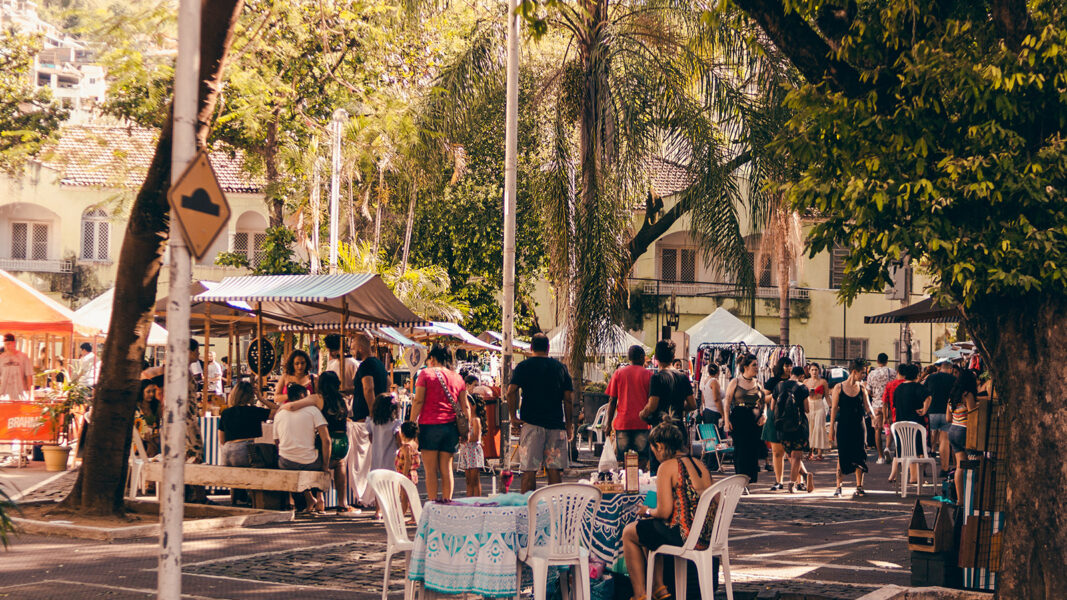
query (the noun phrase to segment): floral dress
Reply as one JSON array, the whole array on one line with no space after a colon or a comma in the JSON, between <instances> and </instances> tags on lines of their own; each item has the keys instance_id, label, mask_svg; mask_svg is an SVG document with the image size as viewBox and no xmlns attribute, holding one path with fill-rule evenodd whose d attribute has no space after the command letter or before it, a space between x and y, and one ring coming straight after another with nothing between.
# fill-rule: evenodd
<instances>
[{"instance_id":1,"label":"floral dress","mask_svg":"<svg viewBox=\"0 0 1067 600\"><path fill-rule=\"evenodd\" d=\"M406 476L414 483L418 484L418 469L421 463L421 458L414 441L403 443L397 452L395 460L395 467L396 471Z\"/></svg>"}]
</instances>

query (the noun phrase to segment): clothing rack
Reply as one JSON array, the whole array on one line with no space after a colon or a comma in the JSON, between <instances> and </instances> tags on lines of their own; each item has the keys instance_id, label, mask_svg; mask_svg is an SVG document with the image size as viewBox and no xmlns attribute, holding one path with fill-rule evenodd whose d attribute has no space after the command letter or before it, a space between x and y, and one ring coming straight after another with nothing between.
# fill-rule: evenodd
<instances>
[{"instance_id":1,"label":"clothing rack","mask_svg":"<svg viewBox=\"0 0 1067 600\"><path fill-rule=\"evenodd\" d=\"M750 345L743 342L725 343L712 343L706 342L700 344L697 349L695 369L698 383L703 374L703 366L709 361L713 361L720 366L720 385L724 388L729 381L738 375L737 368L737 358L742 355L748 353L756 355L759 361L758 381L762 385L771 375L771 369L780 357L787 356L792 359L795 365L803 365L806 361L805 351L802 345L796 344L787 346L779 345Z\"/></svg>"}]
</instances>

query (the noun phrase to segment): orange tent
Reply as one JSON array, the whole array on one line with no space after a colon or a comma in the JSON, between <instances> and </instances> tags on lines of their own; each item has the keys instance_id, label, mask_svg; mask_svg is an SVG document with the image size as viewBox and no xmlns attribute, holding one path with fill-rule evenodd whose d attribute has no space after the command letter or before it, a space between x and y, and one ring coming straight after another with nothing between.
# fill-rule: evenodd
<instances>
[{"instance_id":1,"label":"orange tent","mask_svg":"<svg viewBox=\"0 0 1067 600\"><path fill-rule=\"evenodd\" d=\"M50 334L62 336L91 336L100 332L75 325L73 312L5 271L0 270L0 334L13 333L26 335L41 334Z\"/></svg>"}]
</instances>

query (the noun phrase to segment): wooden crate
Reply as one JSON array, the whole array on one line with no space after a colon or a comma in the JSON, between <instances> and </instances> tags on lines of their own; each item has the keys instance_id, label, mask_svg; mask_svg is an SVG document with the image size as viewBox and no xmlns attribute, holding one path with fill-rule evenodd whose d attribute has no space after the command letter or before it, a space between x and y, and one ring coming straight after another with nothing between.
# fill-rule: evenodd
<instances>
[{"instance_id":1,"label":"wooden crate","mask_svg":"<svg viewBox=\"0 0 1067 600\"><path fill-rule=\"evenodd\" d=\"M909 549L915 552L937 553L951 550L953 542L953 525L950 513L951 507L940 502L920 499L916 501L911 521L907 532ZM932 525L928 525L924 508L932 508L934 512Z\"/></svg>"},{"instance_id":2,"label":"wooden crate","mask_svg":"<svg viewBox=\"0 0 1067 600\"><path fill-rule=\"evenodd\" d=\"M958 559L955 552L943 552L933 553L913 551L911 555L911 586L924 587L933 586L940 587L959 588L962 584L962 569L957 565Z\"/></svg>"},{"instance_id":3,"label":"wooden crate","mask_svg":"<svg viewBox=\"0 0 1067 600\"><path fill-rule=\"evenodd\" d=\"M967 496L966 501L961 500L961 504L965 505L968 510L973 512L992 511L1000 511L1006 508L1006 493L1008 474L1008 468L1005 460L1000 460L983 457L973 460L963 461L962 466L964 470L964 491Z\"/></svg>"},{"instance_id":4,"label":"wooden crate","mask_svg":"<svg viewBox=\"0 0 1067 600\"><path fill-rule=\"evenodd\" d=\"M966 519L961 532L959 555L959 566L965 568L987 569L992 572L999 572L1001 549L1001 540L1002 536L1000 531L994 531L994 517L990 515L970 515Z\"/></svg>"},{"instance_id":5,"label":"wooden crate","mask_svg":"<svg viewBox=\"0 0 1067 600\"><path fill-rule=\"evenodd\" d=\"M967 415L966 449L978 452L990 452L994 453L1006 451L1008 447L1008 420L1004 404L991 404L987 399L979 402L975 410Z\"/></svg>"}]
</instances>

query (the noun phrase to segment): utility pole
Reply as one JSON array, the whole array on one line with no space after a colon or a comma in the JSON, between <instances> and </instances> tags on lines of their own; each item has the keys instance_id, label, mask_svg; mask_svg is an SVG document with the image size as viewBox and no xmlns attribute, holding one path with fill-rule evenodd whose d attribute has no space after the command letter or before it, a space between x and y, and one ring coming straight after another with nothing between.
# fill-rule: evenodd
<instances>
[{"instance_id":1,"label":"utility pole","mask_svg":"<svg viewBox=\"0 0 1067 600\"><path fill-rule=\"evenodd\" d=\"M163 472L160 495L161 530L157 596L158 600L181 600L181 559L183 535L184 483L186 407L188 401L190 293L192 273L191 255L175 218L170 221L169 247L170 253L170 282L167 311L168 347L162 440L163 452ZM199 84L201 0L181 0L179 4L178 27L178 54L175 70L173 100L173 140L171 166L171 184L175 185L195 158Z\"/></svg>"},{"instance_id":2,"label":"utility pole","mask_svg":"<svg viewBox=\"0 0 1067 600\"><path fill-rule=\"evenodd\" d=\"M330 241L329 270L330 274L336 274L338 269L338 248L340 173L341 167L341 144L344 127L348 120L348 113L343 109L336 109L333 114L331 125L332 164L331 172L330 207Z\"/></svg>"},{"instance_id":3,"label":"utility pole","mask_svg":"<svg viewBox=\"0 0 1067 600\"><path fill-rule=\"evenodd\" d=\"M518 81L519 59L519 17L516 0L508 0L507 22L506 110L505 147L504 239L503 246L503 284L502 347L503 355L501 384L505 393L511 377L513 352L515 293L515 266L517 150ZM509 408L502 402L499 408L501 439L501 457L506 456L510 435Z\"/></svg>"}]
</instances>

